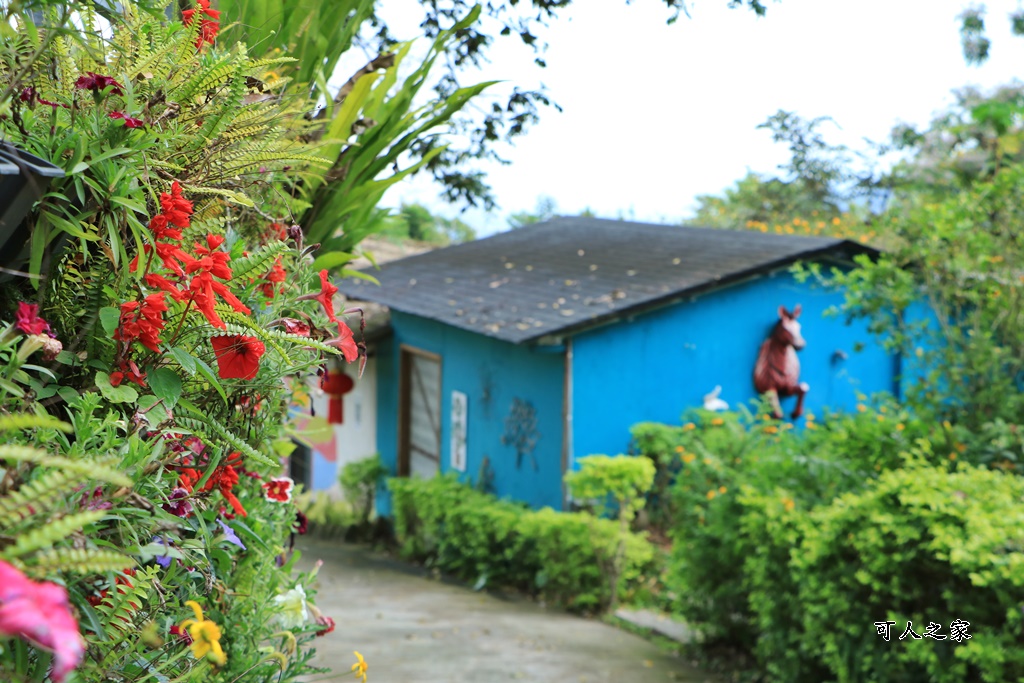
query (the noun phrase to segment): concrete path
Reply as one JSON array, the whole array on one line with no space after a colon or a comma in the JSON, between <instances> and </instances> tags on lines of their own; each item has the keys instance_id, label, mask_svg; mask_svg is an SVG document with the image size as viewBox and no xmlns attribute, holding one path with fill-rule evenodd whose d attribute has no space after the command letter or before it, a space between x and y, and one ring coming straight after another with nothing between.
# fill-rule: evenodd
<instances>
[{"instance_id":1,"label":"concrete path","mask_svg":"<svg viewBox=\"0 0 1024 683\"><path fill-rule=\"evenodd\" d=\"M427 578L424 572L359 547L313 539L302 539L299 569L308 570L318 558L324 560L319 576L318 608L338 621L336 631L317 640L316 664L333 667L337 675L326 680L352 681L346 674L354 661L353 650L358 650L367 660L369 683L494 683L516 681L547 683L663 683L671 681L690 683L715 683L715 679L698 671L641 638L595 620L579 618L520 599L505 599Z\"/></svg>"}]
</instances>

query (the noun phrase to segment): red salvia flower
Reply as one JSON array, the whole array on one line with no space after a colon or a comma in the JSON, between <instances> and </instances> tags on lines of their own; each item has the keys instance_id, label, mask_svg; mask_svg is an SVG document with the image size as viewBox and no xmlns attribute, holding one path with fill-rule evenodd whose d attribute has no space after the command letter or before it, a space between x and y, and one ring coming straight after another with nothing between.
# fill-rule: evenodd
<instances>
[{"instance_id":1,"label":"red salvia flower","mask_svg":"<svg viewBox=\"0 0 1024 683\"><path fill-rule=\"evenodd\" d=\"M239 482L239 475L232 465L219 465L200 490L204 492L211 491L216 487L232 507L236 515L247 517L247 512L233 492L233 488ZM191 493L202 475L198 470L191 468L183 468L179 476L179 488ZM240 453L234 452L228 459L229 463L235 455L240 457Z\"/></svg>"},{"instance_id":2,"label":"red salvia flower","mask_svg":"<svg viewBox=\"0 0 1024 683\"><path fill-rule=\"evenodd\" d=\"M109 93L115 95L123 95L122 86L114 78L97 74L92 72L86 72L86 75L79 77L74 86L77 89L86 89L91 90L96 93L102 93L106 88L111 87Z\"/></svg>"},{"instance_id":3,"label":"red salvia flower","mask_svg":"<svg viewBox=\"0 0 1024 683\"><path fill-rule=\"evenodd\" d=\"M288 477L279 477L266 482L262 485L265 490L264 495L269 500L279 502L290 502L292 495L292 490L294 486L294 481Z\"/></svg>"},{"instance_id":4,"label":"red salvia flower","mask_svg":"<svg viewBox=\"0 0 1024 683\"><path fill-rule=\"evenodd\" d=\"M210 341L214 349L218 366L218 376L223 379L240 379L251 380L255 377L259 368L260 359L265 351L265 345L254 337L240 335L212 337Z\"/></svg>"},{"instance_id":5,"label":"red salvia flower","mask_svg":"<svg viewBox=\"0 0 1024 683\"><path fill-rule=\"evenodd\" d=\"M121 305L121 315L118 328L114 334L114 339L128 343L138 340L145 346L155 352L159 352L160 334L165 324L163 313L168 310L164 297L164 292L157 292L146 297L141 305L136 301L127 302Z\"/></svg>"},{"instance_id":6,"label":"red salvia flower","mask_svg":"<svg viewBox=\"0 0 1024 683\"><path fill-rule=\"evenodd\" d=\"M170 193L161 193L160 199L161 211L169 223L180 228L186 228L190 226L190 217L193 211L193 203L183 197L179 183L174 180ZM174 238L181 239L180 231Z\"/></svg>"},{"instance_id":7,"label":"red salvia flower","mask_svg":"<svg viewBox=\"0 0 1024 683\"><path fill-rule=\"evenodd\" d=\"M22 332L26 334L43 334L49 331L49 324L38 315L39 305L22 302L19 302L16 314L16 327Z\"/></svg>"},{"instance_id":8,"label":"red salvia flower","mask_svg":"<svg viewBox=\"0 0 1024 683\"><path fill-rule=\"evenodd\" d=\"M125 123L125 127L131 129L135 129L144 127L144 122L140 119L131 117L120 111L111 111L108 115L109 118L117 120L123 120Z\"/></svg>"},{"instance_id":9,"label":"red salvia flower","mask_svg":"<svg viewBox=\"0 0 1024 683\"><path fill-rule=\"evenodd\" d=\"M209 0L197 0L198 9L193 9L182 11L183 23L187 26L191 25L197 12L200 14L201 20L199 32L196 42L196 48L200 49L204 41L212 45L216 36L219 31L219 22L220 12L216 10L210 9L210 5Z\"/></svg>"}]
</instances>

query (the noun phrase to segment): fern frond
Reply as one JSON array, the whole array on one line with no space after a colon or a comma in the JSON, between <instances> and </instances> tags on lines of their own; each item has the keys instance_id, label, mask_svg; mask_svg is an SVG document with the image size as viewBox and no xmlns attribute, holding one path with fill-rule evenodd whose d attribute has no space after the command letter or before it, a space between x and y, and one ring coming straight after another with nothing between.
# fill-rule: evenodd
<instances>
[{"instance_id":1,"label":"fern frond","mask_svg":"<svg viewBox=\"0 0 1024 683\"><path fill-rule=\"evenodd\" d=\"M107 596L96 608L96 612L101 616L105 630L115 629L122 632L134 626L134 621L138 613L147 602L151 591L157 567L149 567L144 570L139 570L132 576L127 578L126 582L118 582L108 591ZM115 655L116 650L110 653Z\"/></svg>"},{"instance_id":2,"label":"fern frond","mask_svg":"<svg viewBox=\"0 0 1024 683\"><path fill-rule=\"evenodd\" d=\"M121 486L129 487L133 485L132 479L111 467L94 459L75 460L59 456L50 455L44 451L33 448L9 445L0 446L0 460L11 460L23 462L31 462L40 465L77 473L84 479L107 482Z\"/></svg>"},{"instance_id":3,"label":"fern frond","mask_svg":"<svg viewBox=\"0 0 1024 683\"><path fill-rule=\"evenodd\" d=\"M15 544L0 552L0 557L7 559L23 556L34 551L50 547L56 542L64 539L87 525L98 521L108 514L101 510L94 510L75 513L50 521L37 528L32 529L18 535Z\"/></svg>"},{"instance_id":4,"label":"fern frond","mask_svg":"<svg viewBox=\"0 0 1024 683\"><path fill-rule=\"evenodd\" d=\"M236 47L237 54L234 71L227 83L227 91L224 95L224 102L213 115L207 117L200 132L195 138L196 148L203 146L207 141L216 140L221 132L227 128L233 120L241 105L247 90L244 64L243 60L247 60L247 52L245 46L239 42Z\"/></svg>"},{"instance_id":5,"label":"fern frond","mask_svg":"<svg viewBox=\"0 0 1024 683\"><path fill-rule=\"evenodd\" d=\"M234 278L246 277L252 274L263 274L272 268L274 260L291 250L289 245L283 241L275 240L253 252L248 256L232 260L230 264Z\"/></svg>"},{"instance_id":6,"label":"fern frond","mask_svg":"<svg viewBox=\"0 0 1024 683\"><path fill-rule=\"evenodd\" d=\"M182 185L183 189L190 195L212 195L221 196L226 198L237 204L249 207L254 207L255 205L252 200L242 193L235 191L226 189L198 186L188 186Z\"/></svg>"},{"instance_id":7,"label":"fern frond","mask_svg":"<svg viewBox=\"0 0 1024 683\"><path fill-rule=\"evenodd\" d=\"M120 571L137 566L134 559L114 551L103 549L52 548L40 550L33 555L31 564L26 564L26 573L35 577L42 578L57 572L66 572L76 574L94 574L112 571Z\"/></svg>"},{"instance_id":8,"label":"fern frond","mask_svg":"<svg viewBox=\"0 0 1024 683\"><path fill-rule=\"evenodd\" d=\"M265 67L279 64L294 63L298 61L296 58L290 57L273 57L269 58L263 58L249 61L246 68L251 72L266 68Z\"/></svg>"},{"instance_id":9,"label":"fern frond","mask_svg":"<svg viewBox=\"0 0 1024 683\"><path fill-rule=\"evenodd\" d=\"M280 151L271 151L258 153L230 165L224 166L223 171L229 174L237 174L252 170L264 165L279 162L297 163L304 162L327 168L332 164L328 159L308 154L294 153L282 150Z\"/></svg>"},{"instance_id":10,"label":"fern frond","mask_svg":"<svg viewBox=\"0 0 1024 683\"><path fill-rule=\"evenodd\" d=\"M193 418L176 418L176 423L192 431L204 441L209 441L202 434L212 434L219 440L226 443L231 449L239 451L245 456L265 466L274 467L280 465L277 461L257 450L217 421L207 416L192 412Z\"/></svg>"},{"instance_id":11,"label":"fern frond","mask_svg":"<svg viewBox=\"0 0 1024 683\"><path fill-rule=\"evenodd\" d=\"M234 75L237 69L237 56L233 54L227 54L211 63L201 67L193 73L179 86L169 93L169 97L173 96L181 104L191 103L197 95L224 84Z\"/></svg>"},{"instance_id":12,"label":"fern frond","mask_svg":"<svg viewBox=\"0 0 1024 683\"><path fill-rule=\"evenodd\" d=\"M16 413L18 414L0 415L0 432L34 429L56 429L69 434L72 430L71 425L47 414Z\"/></svg>"},{"instance_id":13,"label":"fern frond","mask_svg":"<svg viewBox=\"0 0 1024 683\"><path fill-rule=\"evenodd\" d=\"M80 476L69 472L54 470L45 473L16 490L10 491L4 496L0 497L0 527L6 527L34 515L50 509L55 501L80 482Z\"/></svg>"}]
</instances>

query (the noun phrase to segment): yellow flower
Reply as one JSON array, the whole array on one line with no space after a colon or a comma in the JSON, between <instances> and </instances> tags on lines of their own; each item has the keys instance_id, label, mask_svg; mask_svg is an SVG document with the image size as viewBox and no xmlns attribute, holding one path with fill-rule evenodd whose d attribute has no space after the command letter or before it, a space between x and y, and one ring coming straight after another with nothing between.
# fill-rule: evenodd
<instances>
[{"instance_id":1,"label":"yellow flower","mask_svg":"<svg viewBox=\"0 0 1024 683\"><path fill-rule=\"evenodd\" d=\"M783 504L784 508L787 512L791 512L795 507L795 502L789 498L783 499Z\"/></svg>"},{"instance_id":2,"label":"yellow flower","mask_svg":"<svg viewBox=\"0 0 1024 683\"><path fill-rule=\"evenodd\" d=\"M354 673L357 679L361 679L363 683L366 683L367 679L367 673L368 666L363 657L358 651L353 651L358 661L352 665L351 669Z\"/></svg>"},{"instance_id":3,"label":"yellow flower","mask_svg":"<svg viewBox=\"0 0 1024 683\"><path fill-rule=\"evenodd\" d=\"M709 501L713 499L716 495L716 492L713 490L709 490L706 495L706 496Z\"/></svg>"},{"instance_id":4,"label":"yellow flower","mask_svg":"<svg viewBox=\"0 0 1024 683\"><path fill-rule=\"evenodd\" d=\"M191 608L195 615L196 619L187 619L181 623L181 628L186 628L193 641L190 647L195 658L200 659L207 657L217 665L222 666L226 664L226 655L220 645L221 632L219 628L213 621L205 619L201 608L195 601L189 600L185 604Z\"/></svg>"},{"instance_id":5,"label":"yellow flower","mask_svg":"<svg viewBox=\"0 0 1024 683\"><path fill-rule=\"evenodd\" d=\"M812 421L808 421L805 426L806 428L811 430L816 429L816 425L817 424Z\"/></svg>"},{"instance_id":6,"label":"yellow flower","mask_svg":"<svg viewBox=\"0 0 1024 683\"><path fill-rule=\"evenodd\" d=\"M682 455L682 459L684 463L688 464L694 461L695 457L695 455L690 453L686 453Z\"/></svg>"},{"instance_id":7,"label":"yellow flower","mask_svg":"<svg viewBox=\"0 0 1024 683\"><path fill-rule=\"evenodd\" d=\"M703 460L703 463L708 466L712 466L713 462L710 458L705 457Z\"/></svg>"},{"instance_id":8,"label":"yellow flower","mask_svg":"<svg viewBox=\"0 0 1024 683\"><path fill-rule=\"evenodd\" d=\"M679 445L675 447L675 451L678 453L685 453L685 448L681 445Z\"/></svg>"},{"instance_id":9,"label":"yellow flower","mask_svg":"<svg viewBox=\"0 0 1024 683\"><path fill-rule=\"evenodd\" d=\"M718 490L720 494L724 494L727 493L727 489L725 486L721 486Z\"/></svg>"},{"instance_id":10,"label":"yellow flower","mask_svg":"<svg viewBox=\"0 0 1024 683\"><path fill-rule=\"evenodd\" d=\"M902 423L898 423L896 426L897 431L902 431L905 429L905 425Z\"/></svg>"},{"instance_id":11,"label":"yellow flower","mask_svg":"<svg viewBox=\"0 0 1024 683\"><path fill-rule=\"evenodd\" d=\"M840 225L841 221L839 217L834 217L832 220L833 225L837 225L836 226Z\"/></svg>"},{"instance_id":12,"label":"yellow flower","mask_svg":"<svg viewBox=\"0 0 1024 683\"><path fill-rule=\"evenodd\" d=\"M957 454L952 452L949 455L949 460L954 461L957 459Z\"/></svg>"},{"instance_id":13,"label":"yellow flower","mask_svg":"<svg viewBox=\"0 0 1024 683\"><path fill-rule=\"evenodd\" d=\"M689 431L693 430L697 427L694 423L690 422L690 423L685 424L683 428L685 432L686 431Z\"/></svg>"},{"instance_id":14,"label":"yellow flower","mask_svg":"<svg viewBox=\"0 0 1024 683\"><path fill-rule=\"evenodd\" d=\"M856 408L858 412L862 412L860 413L866 412L867 408L864 404L857 404Z\"/></svg>"},{"instance_id":15,"label":"yellow flower","mask_svg":"<svg viewBox=\"0 0 1024 683\"><path fill-rule=\"evenodd\" d=\"M778 427L774 425L768 425L763 427L762 431L767 434L775 434L779 432Z\"/></svg>"},{"instance_id":16,"label":"yellow flower","mask_svg":"<svg viewBox=\"0 0 1024 683\"><path fill-rule=\"evenodd\" d=\"M724 419L722 418L715 418L711 420L711 425L714 426L720 426L724 424Z\"/></svg>"}]
</instances>

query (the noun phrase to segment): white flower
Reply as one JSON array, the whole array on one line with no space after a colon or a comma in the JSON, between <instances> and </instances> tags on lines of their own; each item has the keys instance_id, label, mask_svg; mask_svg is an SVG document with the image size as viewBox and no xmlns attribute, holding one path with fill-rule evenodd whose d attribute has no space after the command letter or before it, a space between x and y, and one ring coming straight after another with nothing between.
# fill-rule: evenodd
<instances>
[{"instance_id":1,"label":"white flower","mask_svg":"<svg viewBox=\"0 0 1024 683\"><path fill-rule=\"evenodd\" d=\"M308 618L308 613L306 601L306 595L302 586L300 585L274 598L274 603L278 606L277 618L284 628L290 629L304 625Z\"/></svg>"}]
</instances>

